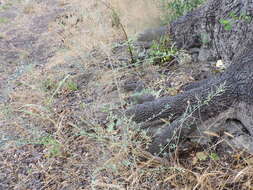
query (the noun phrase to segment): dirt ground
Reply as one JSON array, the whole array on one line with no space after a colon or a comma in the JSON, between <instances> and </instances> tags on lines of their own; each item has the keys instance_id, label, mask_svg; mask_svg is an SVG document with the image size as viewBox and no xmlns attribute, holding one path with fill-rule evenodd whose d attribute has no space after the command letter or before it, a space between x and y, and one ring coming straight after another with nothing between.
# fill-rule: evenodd
<instances>
[{"instance_id":1,"label":"dirt ground","mask_svg":"<svg viewBox=\"0 0 253 190\"><path fill-rule=\"evenodd\" d=\"M119 78L118 74L113 73L112 69L108 69L108 64L117 64L118 57L110 58L112 45L122 41L122 32L112 27L111 11L100 1L83 2L79 1L59 1L55 0L43 1L4 1L0 1L0 73L0 104L1 108L0 117L1 132L0 145L1 152L0 159L0 189L90 189L93 175L98 166L108 157L101 156L100 143L80 134L84 129L89 128L91 124L85 124L86 120L92 123L98 123L102 124L108 115L100 111L108 106L119 104L120 100L119 94L114 89L115 76ZM159 15L158 9L151 3L127 1L122 2L114 0L106 2L116 7L120 13L127 31L131 36L147 27L158 25ZM123 52L120 56L129 59L128 55ZM152 15L152 19L147 19L147 15Z\"/></svg>"},{"instance_id":2,"label":"dirt ground","mask_svg":"<svg viewBox=\"0 0 253 190\"><path fill-rule=\"evenodd\" d=\"M200 66L192 65L167 67L150 64L145 64L130 68L131 57L128 50L124 33L117 25L119 16L130 41L136 39L136 34L150 27L156 27L160 25L160 17L162 13L159 7L159 1L151 0L109 0L105 1L99 0L82 1L78 0L31 0L26 1L16 0L11 1L0 0L0 182L0 189L35 190L118 189L212 189L217 186L221 189L252 189L252 156L242 152L230 156L224 155L218 155L219 162L210 156L203 162L199 162L196 156L196 152L202 152L202 148L196 147L179 157L169 160L153 156L142 149L149 140L147 136L136 130L136 125L122 116L118 119L117 113L129 106L130 96L135 92L122 88L126 83L139 84L140 89L153 94L155 98L166 95L174 95L180 92L181 86L197 78L207 70L205 65ZM209 150L214 151L213 146ZM217 178L223 179L217 182ZM108 8L109 4L113 9ZM116 16L113 11L117 12Z\"/></svg>"}]
</instances>

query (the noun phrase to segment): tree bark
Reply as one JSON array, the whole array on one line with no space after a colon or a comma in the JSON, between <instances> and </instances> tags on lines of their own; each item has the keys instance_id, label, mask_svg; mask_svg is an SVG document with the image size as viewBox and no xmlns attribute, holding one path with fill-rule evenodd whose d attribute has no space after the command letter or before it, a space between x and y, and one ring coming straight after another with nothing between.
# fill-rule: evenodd
<instances>
[{"instance_id":1,"label":"tree bark","mask_svg":"<svg viewBox=\"0 0 253 190\"><path fill-rule=\"evenodd\" d=\"M126 114L132 117L133 120L146 126L152 127L157 129L152 130L153 140L149 149L151 153L159 153L164 146L165 148L174 136L187 136L194 128L191 124L193 120L195 126L208 119L214 117L228 109L235 103L244 102L251 105L253 98L253 21L253 4L252 0L209 0L202 6L171 23L169 27L169 33L178 48L190 49L195 47L202 48L208 48L213 55L218 59L223 59L229 66L225 72L210 79L195 83L186 89L186 91L176 96L159 98L153 101L137 105L127 110ZM152 126L152 122L162 119L169 119L173 123L160 126ZM250 131L250 135L253 136L252 126L248 125L246 130ZM222 92L213 96L221 86L223 86ZM203 42L202 37L207 36L208 42Z\"/></svg>"}]
</instances>

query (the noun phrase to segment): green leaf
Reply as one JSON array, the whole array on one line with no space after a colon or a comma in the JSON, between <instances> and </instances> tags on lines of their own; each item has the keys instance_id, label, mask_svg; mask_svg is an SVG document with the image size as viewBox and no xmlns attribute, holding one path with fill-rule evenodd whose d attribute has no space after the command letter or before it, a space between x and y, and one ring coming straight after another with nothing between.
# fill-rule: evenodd
<instances>
[{"instance_id":1,"label":"green leaf","mask_svg":"<svg viewBox=\"0 0 253 190\"><path fill-rule=\"evenodd\" d=\"M224 26L224 29L228 31L231 30L232 30L232 25L230 24L228 24Z\"/></svg>"},{"instance_id":2,"label":"green leaf","mask_svg":"<svg viewBox=\"0 0 253 190\"><path fill-rule=\"evenodd\" d=\"M219 22L224 25L226 25L230 24L230 21L229 20L221 19L220 18Z\"/></svg>"},{"instance_id":3,"label":"green leaf","mask_svg":"<svg viewBox=\"0 0 253 190\"><path fill-rule=\"evenodd\" d=\"M213 160L219 160L220 159L218 155L215 153L211 153L209 157Z\"/></svg>"}]
</instances>

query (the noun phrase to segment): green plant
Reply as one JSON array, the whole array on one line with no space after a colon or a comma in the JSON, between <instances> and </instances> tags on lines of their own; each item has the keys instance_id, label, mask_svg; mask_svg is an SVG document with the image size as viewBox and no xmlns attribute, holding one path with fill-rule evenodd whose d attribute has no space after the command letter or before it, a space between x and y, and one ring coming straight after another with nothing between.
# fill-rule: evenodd
<instances>
[{"instance_id":1,"label":"green plant","mask_svg":"<svg viewBox=\"0 0 253 190\"><path fill-rule=\"evenodd\" d=\"M77 83L71 80L68 80L66 83L65 88L66 86L67 90L72 91L77 91L78 90L78 86Z\"/></svg>"},{"instance_id":2,"label":"green plant","mask_svg":"<svg viewBox=\"0 0 253 190\"><path fill-rule=\"evenodd\" d=\"M171 46L171 42L169 38L165 37L163 37L157 42L158 41L154 41L151 47L149 54L149 58L151 58L151 62L154 64L164 64L173 61L178 54L179 50L172 44Z\"/></svg>"},{"instance_id":3,"label":"green plant","mask_svg":"<svg viewBox=\"0 0 253 190\"><path fill-rule=\"evenodd\" d=\"M120 28L121 23L120 25L121 21L119 15L113 8L112 10L111 17L112 21L111 21L112 23L112 27L115 27Z\"/></svg>"},{"instance_id":4,"label":"green plant","mask_svg":"<svg viewBox=\"0 0 253 190\"><path fill-rule=\"evenodd\" d=\"M130 55L131 61L132 64L136 62L135 58L134 57L132 44L130 39L129 41L129 38L124 26L121 21L119 14L117 12L114 7L111 6L111 4L106 3L103 1L101 1L107 8L111 10L111 16L112 22L112 26L116 26L118 28L122 30L124 37L127 43L128 49Z\"/></svg>"},{"instance_id":5,"label":"green plant","mask_svg":"<svg viewBox=\"0 0 253 190\"><path fill-rule=\"evenodd\" d=\"M5 18L0 17L0 24L4 24L8 22L8 20L9 19Z\"/></svg>"},{"instance_id":6,"label":"green plant","mask_svg":"<svg viewBox=\"0 0 253 190\"><path fill-rule=\"evenodd\" d=\"M51 91L56 89L57 87L57 83L53 80L51 78L47 78L46 80L42 82L42 88L46 91Z\"/></svg>"},{"instance_id":7,"label":"green plant","mask_svg":"<svg viewBox=\"0 0 253 190\"><path fill-rule=\"evenodd\" d=\"M224 19L220 19L219 21L221 25L222 24L223 25L225 30L230 31L228 30L232 30L232 22L229 20Z\"/></svg>"},{"instance_id":8,"label":"green plant","mask_svg":"<svg viewBox=\"0 0 253 190\"><path fill-rule=\"evenodd\" d=\"M44 136L38 137L38 138L22 140L18 141L17 144L22 146L23 145L30 144L39 145L43 145L46 150L45 156L50 157L56 157L61 155L62 151L61 152L62 145L56 138L50 135L45 135L44 133Z\"/></svg>"},{"instance_id":9,"label":"green plant","mask_svg":"<svg viewBox=\"0 0 253 190\"><path fill-rule=\"evenodd\" d=\"M198 159L198 160L202 161L206 161L208 158L214 161L216 161L220 159L219 155L218 154L213 152L209 153L205 152L198 152L197 151L196 156Z\"/></svg>"},{"instance_id":10,"label":"green plant","mask_svg":"<svg viewBox=\"0 0 253 190\"><path fill-rule=\"evenodd\" d=\"M196 8L204 2L206 0L172 0L174 1L168 0L163 0L163 4L165 4L165 18L163 19L165 23L174 21L176 19L181 16L182 16Z\"/></svg>"},{"instance_id":11,"label":"green plant","mask_svg":"<svg viewBox=\"0 0 253 190\"><path fill-rule=\"evenodd\" d=\"M50 136L44 136L46 137L42 137L35 141L34 144L38 144L43 145L47 148L48 152L47 156L50 157L55 157L61 155L61 145L54 137Z\"/></svg>"},{"instance_id":12,"label":"green plant","mask_svg":"<svg viewBox=\"0 0 253 190\"><path fill-rule=\"evenodd\" d=\"M0 11L2 8L2 10L6 10L10 8L11 8L12 4L13 3L6 3L0 7Z\"/></svg>"},{"instance_id":13,"label":"green plant","mask_svg":"<svg viewBox=\"0 0 253 190\"><path fill-rule=\"evenodd\" d=\"M241 13L238 17L237 14L235 12L231 12L229 15L229 17L230 17L234 20L243 20L249 23L251 22L252 18L253 17L248 15L245 13Z\"/></svg>"},{"instance_id":14,"label":"green plant","mask_svg":"<svg viewBox=\"0 0 253 190\"><path fill-rule=\"evenodd\" d=\"M140 129L140 126L128 118L124 116L120 116L115 115L112 111L109 111L108 119L109 123L104 128L98 125L91 124L88 120L82 121L88 125L89 125L89 130L82 129L82 128L73 124L73 125L79 132L77 135L85 136L98 142L103 144L104 149L110 150L109 156L107 151L101 152L100 157L108 157L108 160L101 165L97 166L92 176L93 185L96 186L98 182L99 176L104 172L112 172L119 175L123 170L130 171L134 171L136 168L138 160L138 155L149 142L150 142L151 138L147 136L146 132Z\"/></svg>"},{"instance_id":15,"label":"green plant","mask_svg":"<svg viewBox=\"0 0 253 190\"><path fill-rule=\"evenodd\" d=\"M209 155L210 159L211 159L215 161L219 160L220 159L218 155L219 154L213 153L212 153Z\"/></svg>"},{"instance_id":16,"label":"green plant","mask_svg":"<svg viewBox=\"0 0 253 190\"><path fill-rule=\"evenodd\" d=\"M63 88L67 90L68 91L76 91L78 90L78 86L76 82L70 79L68 80L66 79L70 76L68 74L62 81L58 82L50 78L49 78L42 82L42 87L45 91L52 92L54 91L54 96L59 92L61 88Z\"/></svg>"},{"instance_id":17,"label":"green plant","mask_svg":"<svg viewBox=\"0 0 253 190\"><path fill-rule=\"evenodd\" d=\"M240 21L238 20L244 21L248 23L250 23L252 19L252 16L247 15L246 13L241 13L238 17L237 14L234 12L230 12L229 15L230 16L226 19L221 19L220 18L219 23L223 25L224 29L228 31L232 30L233 25L235 21Z\"/></svg>"},{"instance_id":18,"label":"green plant","mask_svg":"<svg viewBox=\"0 0 253 190\"><path fill-rule=\"evenodd\" d=\"M58 85L57 83L57 86L54 91L51 97L49 98L48 102L50 105L53 101L53 98L58 94L60 90L64 85L67 80L70 76L71 75L66 75L59 83Z\"/></svg>"}]
</instances>

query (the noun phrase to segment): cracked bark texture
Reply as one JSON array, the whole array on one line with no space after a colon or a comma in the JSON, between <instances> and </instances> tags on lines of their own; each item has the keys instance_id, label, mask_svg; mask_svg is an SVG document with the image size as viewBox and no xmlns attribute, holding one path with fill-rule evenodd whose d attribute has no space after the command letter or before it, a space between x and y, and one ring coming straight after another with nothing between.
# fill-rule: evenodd
<instances>
[{"instance_id":1,"label":"cracked bark texture","mask_svg":"<svg viewBox=\"0 0 253 190\"><path fill-rule=\"evenodd\" d=\"M182 48L187 49L204 46L208 47L217 58L221 58L226 61L230 61L236 56L240 55L240 50L243 50L252 40L253 29L252 25L253 5L253 0L210 0L202 6L196 10L191 12L171 23L169 32L172 37L176 43L178 47ZM231 30L226 30L225 25L220 23L222 19L229 21L232 27ZM203 36L208 40L204 45L202 41ZM231 14L235 14L238 18L231 16ZM245 15L250 16L248 21Z\"/></svg>"},{"instance_id":2,"label":"cracked bark texture","mask_svg":"<svg viewBox=\"0 0 253 190\"><path fill-rule=\"evenodd\" d=\"M175 42L177 47L187 49L198 47L203 47L208 48L217 59L222 59L230 65L225 72L208 80L198 82L187 88L185 92L176 96L159 98L153 101L137 105L127 110L126 114L132 116L133 120L146 126L153 127L151 134L153 135L153 141L150 146L149 150L153 153L159 153L161 146L164 147L179 130L181 136L187 136L195 128L188 125L193 121L198 124L227 110L236 103L243 102L251 104L253 97L253 28L252 20L253 16L253 0L209 0L202 6L171 23L169 27L169 33ZM196 111L191 111L190 117L185 118L181 115L186 112L190 105L197 105L201 102L204 102L215 89L222 84L226 84L223 93L214 97L206 104L201 105ZM152 126L152 122L162 119L160 118L169 119L174 122L163 126ZM230 25L233 26L229 30L221 23L221 19L228 20ZM201 39L203 35L207 35L209 40L208 43L203 43ZM246 127L252 137L252 125L247 125ZM242 117L232 119L242 119Z\"/></svg>"}]
</instances>

